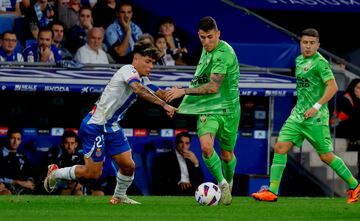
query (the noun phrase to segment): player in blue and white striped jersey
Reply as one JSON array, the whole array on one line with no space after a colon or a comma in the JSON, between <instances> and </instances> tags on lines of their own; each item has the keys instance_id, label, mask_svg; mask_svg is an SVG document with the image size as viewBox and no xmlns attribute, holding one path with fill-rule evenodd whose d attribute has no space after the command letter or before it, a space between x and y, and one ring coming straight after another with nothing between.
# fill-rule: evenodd
<instances>
[{"instance_id":1,"label":"player in blue and white striped jersey","mask_svg":"<svg viewBox=\"0 0 360 221\"><path fill-rule=\"evenodd\" d=\"M120 168L117 174L117 183L114 194L109 203L114 204L122 203L129 204L139 204L139 203L127 197L126 192L134 178L135 165L133 161L129 143L119 123L128 109L136 100L138 96L148 101L156 104L162 106L169 116L172 117L176 109L165 102L165 92L150 83L148 76L154 64L160 58L160 53L157 48L150 44L139 42L134 45L134 57L131 65L125 65L118 70L110 80L100 98L96 103L93 109L84 119L80 127L79 136L82 141L84 150L85 165L77 165L60 169L54 164L49 166L48 175L44 182L45 189L50 192L55 188L57 181L62 179L71 180L82 178L95 179L101 176L105 152L113 158Z\"/></svg>"}]
</instances>

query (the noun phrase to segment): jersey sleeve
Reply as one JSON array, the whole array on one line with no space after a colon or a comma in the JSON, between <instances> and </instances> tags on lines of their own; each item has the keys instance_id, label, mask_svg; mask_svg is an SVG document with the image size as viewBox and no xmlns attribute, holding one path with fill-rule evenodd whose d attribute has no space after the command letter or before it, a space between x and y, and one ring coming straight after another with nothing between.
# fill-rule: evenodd
<instances>
[{"instance_id":1,"label":"jersey sleeve","mask_svg":"<svg viewBox=\"0 0 360 221\"><path fill-rule=\"evenodd\" d=\"M125 82L129 85L134 82L140 82L140 77L138 73L134 67L130 65L127 65L125 66L119 70L120 74L119 74Z\"/></svg>"},{"instance_id":2,"label":"jersey sleeve","mask_svg":"<svg viewBox=\"0 0 360 221\"><path fill-rule=\"evenodd\" d=\"M212 59L213 59L213 67L212 65L211 73L218 74L226 74L227 72L227 63L225 57L226 59L225 53L221 51L216 51L218 52L215 52Z\"/></svg>"},{"instance_id":3,"label":"jersey sleeve","mask_svg":"<svg viewBox=\"0 0 360 221\"><path fill-rule=\"evenodd\" d=\"M328 81L329 80L334 79L334 76L330 66L329 63L323 60L320 60L318 64L318 72L321 78L324 83Z\"/></svg>"}]
</instances>

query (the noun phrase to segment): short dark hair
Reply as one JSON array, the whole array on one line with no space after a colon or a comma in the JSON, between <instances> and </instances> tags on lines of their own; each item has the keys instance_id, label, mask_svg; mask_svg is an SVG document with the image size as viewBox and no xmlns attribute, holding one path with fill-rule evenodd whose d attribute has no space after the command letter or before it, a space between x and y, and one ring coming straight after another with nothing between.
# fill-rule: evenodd
<instances>
[{"instance_id":1,"label":"short dark hair","mask_svg":"<svg viewBox=\"0 0 360 221\"><path fill-rule=\"evenodd\" d=\"M65 27L63 22L59 21L60 20L56 20L54 21L51 23L50 23L49 27L52 29L54 25L58 25L63 27L64 28Z\"/></svg>"},{"instance_id":2,"label":"short dark hair","mask_svg":"<svg viewBox=\"0 0 360 221\"><path fill-rule=\"evenodd\" d=\"M39 29L38 38L40 35L40 33L45 32L50 32L51 33L51 37L52 39L54 37L54 33L53 33L52 29L48 28L50 27L42 27Z\"/></svg>"},{"instance_id":3,"label":"short dark hair","mask_svg":"<svg viewBox=\"0 0 360 221\"><path fill-rule=\"evenodd\" d=\"M15 35L17 34L13 31L8 30L4 32L0 35L0 39L4 39L5 34L9 34L17 36Z\"/></svg>"},{"instance_id":4,"label":"short dark hair","mask_svg":"<svg viewBox=\"0 0 360 221\"><path fill-rule=\"evenodd\" d=\"M77 134L73 131L72 130L68 130L64 132L62 136L62 143L64 143L66 139L66 138L70 138L74 137L76 141L77 142L78 142L78 138Z\"/></svg>"},{"instance_id":5,"label":"short dark hair","mask_svg":"<svg viewBox=\"0 0 360 221\"><path fill-rule=\"evenodd\" d=\"M175 23L172 17L168 16L164 17L163 16L160 20L159 26L160 25L161 27L162 24L166 24L167 23L175 25Z\"/></svg>"},{"instance_id":6,"label":"short dark hair","mask_svg":"<svg viewBox=\"0 0 360 221\"><path fill-rule=\"evenodd\" d=\"M312 28L308 28L304 30L303 30L301 34L301 38L303 36L308 36L315 37L319 38L319 36L320 38L319 33L316 29Z\"/></svg>"},{"instance_id":7,"label":"short dark hair","mask_svg":"<svg viewBox=\"0 0 360 221\"><path fill-rule=\"evenodd\" d=\"M7 139L9 139L12 134L17 133L21 134L22 136L22 130L20 128L16 127L10 127L12 128L8 128L7 135Z\"/></svg>"},{"instance_id":8,"label":"short dark hair","mask_svg":"<svg viewBox=\"0 0 360 221\"><path fill-rule=\"evenodd\" d=\"M215 20L215 19L210 16L207 16L200 19L198 27L198 30L201 30L206 32L214 29L217 30L218 30L217 24Z\"/></svg>"},{"instance_id":9,"label":"short dark hair","mask_svg":"<svg viewBox=\"0 0 360 221\"><path fill-rule=\"evenodd\" d=\"M138 41L140 42L135 43L133 53L135 54L137 53L143 56L147 56L155 60L157 60L161 57L161 53L153 44L146 42L142 41Z\"/></svg>"},{"instance_id":10,"label":"short dark hair","mask_svg":"<svg viewBox=\"0 0 360 221\"><path fill-rule=\"evenodd\" d=\"M191 140L191 135L187 132L183 131L185 132L181 132L176 135L175 142L176 145L181 142L181 137L185 137L189 138L190 142Z\"/></svg>"},{"instance_id":11,"label":"short dark hair","mask_svg":"<svg viewBox=\"0 0 360 221\"><path fill-rule=\"evenodd\" d=\"M133 10L133 6L130 0L123 0L118 3L116 3L115 9L116 13L120 13L119 12L122 7L123 6L127 5L132 7Z\"/></svg>"}]
</instances>

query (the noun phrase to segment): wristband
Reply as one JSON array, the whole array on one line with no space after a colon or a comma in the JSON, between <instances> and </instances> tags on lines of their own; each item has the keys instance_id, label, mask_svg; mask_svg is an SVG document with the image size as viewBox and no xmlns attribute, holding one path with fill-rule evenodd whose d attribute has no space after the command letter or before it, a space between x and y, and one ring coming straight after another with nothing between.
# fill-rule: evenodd
<instances>
[{"instance_id":1,"label":"wristband","mask_svg":"<svg viewBox=\"0 0 360 221\"><path fill-rule=\"evenodd\" d=\"M316 102L313 106L313 109L314 107L317 111L318 110L323 106L321 104L317 103Z\"/></svg>"}]
</instances>

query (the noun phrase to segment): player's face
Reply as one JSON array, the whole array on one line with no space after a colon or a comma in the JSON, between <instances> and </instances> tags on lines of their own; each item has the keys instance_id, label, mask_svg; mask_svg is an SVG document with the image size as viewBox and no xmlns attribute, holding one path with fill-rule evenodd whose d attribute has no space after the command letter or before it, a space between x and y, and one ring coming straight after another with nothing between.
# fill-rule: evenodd
<instances>
[{"instance_id":1,"label":"player's face","mask_svg":"<svg viewBox=\"0 0 360 221\"><path fill-rule=\"evenodd\" d=\"M305 58L310 57L316 53L320 46L319 39L319 38L305 35L301 37L300 44L301 52L302 54Z\"/></svg>"},{"instance_id":2,"label":"player's face","mask_svg":"<svg viewBox=\"0 0 360 221\"><path fill-rule=\"evenodd\" d=\"M203 47L207 52L211 52L212 51L216 48L219 43L220 37L220 31L215 29L213 29L206 32L202 30L199 30L198 33L199 38Z\"/></svg>"},{"instance_id":3,"label":"player's face","mask_svg":"<svg viewBox=\"0 0 360 221\"><path fill-rule=\"evenodd\" d=\"M21 143L22 139L22 137L20 133L14 133L10 135L9 140L9 149L12 150L17 150Z\"/></svg>"},{"instance_id":4,"label":"player's face","mask_svg":"<svg viewBox=\"0 0 360 221\"><path fill-rule=\"evenodd\" d=\"M179 154L183 154L185 151L189 150L190 146L190 139L187 137L181 137L179 143L177 145L177 150L181 153Z\"/></svg>"},{"instance_id":5,"label":"player's face","mask_svg":"<svg viewBox=\"0 0 360 221\"><path fill-rule=\"evenodd\" d=\"M134 54L134 56L133 65L140 75L142 77L144 77L149 75L154 65L155 62L156 61L148 56L143 56L139 54Z\"/></svg>"},{"instance_id":6,"label":"player's face","mask_svg":"<svg viewBox=\"0 0 360 221\"><path fill-rule=\"evenodd\" d=\"M354 93L357 98L360 98L360 82L358 83L357 83L354 89Z\"/></svg>"},{"instance_id":7,"label":"player's face","mask_svg":"<svg viewBox=\"0 0 360 221\"><path fill-rule=\"evenodd\" d=\"M75 137L69 137L65 138L65 139L63 143L63 147L65 151L69 154L74 154L75 152L76 147L77 149L78 144Z\"/></svg>"}]
</instances>

